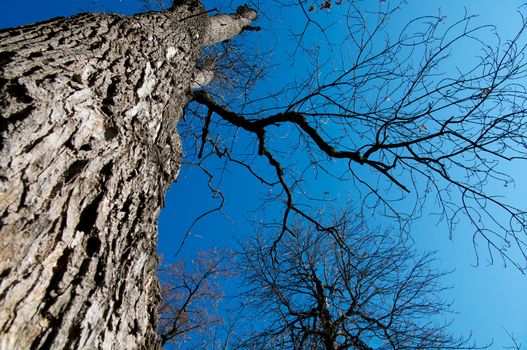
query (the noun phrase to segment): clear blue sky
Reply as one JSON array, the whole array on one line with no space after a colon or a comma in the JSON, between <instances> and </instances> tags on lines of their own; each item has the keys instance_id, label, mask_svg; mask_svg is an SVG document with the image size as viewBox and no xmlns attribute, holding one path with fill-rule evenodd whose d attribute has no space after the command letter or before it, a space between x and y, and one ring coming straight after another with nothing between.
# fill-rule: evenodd
<instances>
[{"instance_id":1,"label":"clear blue sky","mask_svg":"<svg viewBox=\"0 0 527 350\"><path fill-rule=\"evenodd\" d=\"M460 224L451 241L442 225L425 215L412 229L418 248L424 250L437 250L443 269L455 271L447 282L455 286L447 297L455 300L454 310L458 311L452 329L459 333L473 332L475 339L483 343L494 339L495 344L490 348L499 349L510 344L502 327L514 333L527 349L527 278L512 268L505 269L499 264L488 267L484 260L478 267L471 266L475 261L469 227ZM257 181L248 177L246 173L232 166L223 178L222 189L227 199L224 209L230 219L219 215L211 216L196 226L185 248L185 254L191 257L193 251L213 246L233 246L236 240L250 234L252 229L245 219L257 219L259 202L263 195ZM183 167L177 184L173 185L167 197L167 204L160 218L160 251L169 259L182 234L192 218L214 205L203 174L195 168ZM510 0L506 1L475 0L465 1L445 0L441 1L411 1L395 20L401 25L414 17L437 12L439 7L450 20L459 19L465 9L471 14L479 14L478 23L496 25L499 33L506 38L511 36L519 25L519 17L515 12L522 2ZM110 0L90 1L86 0L62 1L55 0L47 1L26 0L22 2L8 1L3 4L0 14L0 28L21 25L58 16L62 16L87 11L109 11L132 13L140 11L142 5L135 0L114 1ZM273 45L276 51L270 58L280 64L270 74L270 78L262 82L258 88L263 91L278 85L292 73L302 71L299 62L295 70L291 70L283 53L292 44L279 32L294 23L294 20L275 9L271 3L267 3L269 18L288 18L273 22L272 30L265 31L266 19L260 21L264 29L258 36L269 42L262 42L262 46ZM516 187L507 189L503 194L520 207L526 208L527 182L525 175L527 164L506 165L506 171L515 175ZM328 183L324 185L333 192L343 194L350 190L350 184ZM467 52L468 63L477 53ZM315 38L321 38L314 29L311 33ZM213 1L209 1L210 7L217 6Z\"/></svg>"}]
</instances>

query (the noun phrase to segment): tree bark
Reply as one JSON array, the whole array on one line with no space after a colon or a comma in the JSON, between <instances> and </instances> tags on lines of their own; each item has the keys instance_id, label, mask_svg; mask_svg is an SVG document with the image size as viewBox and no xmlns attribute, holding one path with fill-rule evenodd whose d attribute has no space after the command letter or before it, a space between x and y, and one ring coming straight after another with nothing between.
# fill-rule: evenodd
<instances>
[{"instance_id":1,"label":"tree bark","mask_svg":"<svg viewBox=\"0 0 527 350\"><path fill-rule=\"evenodd\" d=\"M0 348L19 349L152 349L160 346L156 331L159 290L157 276L157 219L168 186L177 176L182 154L181 145L176 126L188 100L197 56L202 46L207 19L201 7L181 5L163 13L149 13L128 17L104 14L84 14L0 32L0 104L1 108L0 205Z\"/></svg>"}]
</instances>

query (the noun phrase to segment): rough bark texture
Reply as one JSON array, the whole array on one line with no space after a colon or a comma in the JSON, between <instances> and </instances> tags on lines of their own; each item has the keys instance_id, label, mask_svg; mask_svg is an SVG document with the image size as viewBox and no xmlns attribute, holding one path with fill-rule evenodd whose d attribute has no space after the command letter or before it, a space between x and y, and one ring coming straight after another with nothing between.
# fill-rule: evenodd
<instances>
[{"instance_id":1,"label":"rough bark texture","mask_svg":"<svg viewBox=\"0 0 527 350\"><path fill-rule=\"evenodd\" d=\"M181 158L180 140L175 128L188 99L196 58L202 45L206 16L192 16L200 7L179 6L165 13L148 13L131 17L102 14L85 14L0 32L0 106L1 110L0 203L0 348L19 349L116 349L157 348L156 311L159 292L156 270L157 219L168 185L176 178Z\"/></svg>"}]
</instances>

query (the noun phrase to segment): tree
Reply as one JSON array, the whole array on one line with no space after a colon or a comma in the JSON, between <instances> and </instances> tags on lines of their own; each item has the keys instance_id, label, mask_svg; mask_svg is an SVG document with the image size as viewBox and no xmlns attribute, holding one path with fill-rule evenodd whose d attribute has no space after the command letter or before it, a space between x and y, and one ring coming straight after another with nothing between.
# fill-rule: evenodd
<instances>
[{"instance_id":1,"label":"tree","mask_svg":"<svg viewBox=\"0 0 527 350\"><path fill-rule=\"evenodd\" d=\"M275 245L276 258L269 254L274 242L260 235L245 246L243 253L245 282L248 287L246 298L250 300L249 312L261 317L253 334L241 344L241 348L262 349L356 349L362 350L377 349L457 349L476 348L465 338L456 338L448 332L449 324L440 318L450 311L450 304L441 299L441 294L445 289L442 279L447 273L434 270L435 261L432 253L420 255L408 246L410 242L401 239L389 232L369 231L362 218L346 212L332 221L331 231L320 231L311 223L296 223L292 232Z\"/></svg>"},{"instance_id":2,"label":"tree","mask_svg":"<svg viewBox=\"0 0 527 350\"><path fill-rule=\"evenodd\" d=\"M156 348L159 343L157 332L157 306L160 296L157 275L157 219L168 186L176 178L181 161L181 143L175 127L190 97L191 86L198 87L204 73L196 69L197 57L202 48L237 34L257 16L255 12L243 6L236 14L209 17L199 2L178 3L165 12L151 12L130 17L97 13L88 13L0 31L0 103L2 111L0 171L1 175L0 212L1 223L0 263L0 344L6 348L31 349Z\"/></svg>"},{"instance_id":3,"label":"tree","mask_svg":"<svg viewBox=\"0 0 527 350\"><path fill-rule=\"evenodd\" d=\"M325 171L339 181L350 179L362 194L362 209L372 209L397 218L403 227L406 221L420 214L426 198L438 199L442 214L452 226L463 212L474 224L475 234L487 241L490 251L522 268L524 262L511 259L508 253L515 246L525 258L525 213L484 191L487 181L510 181L495 166L499 160L525 159L525 90L515 82L526 75L521 30L510 42L483 45L481 64L451 76L437 77L454 46L474 39L482 28L470 26L470 16L445 29L441 16L413 22L398 36L383 37L394 9L381 7L375 12L362 12L358 1L349 2L347 42L353 43L344 61L351 64L329 72L321 65L313 65L313 74L304 81L295 81L283 91L253 99L242 83L241 100L223 99L211 89L202 89L218 74L206 66L195 68L202 47L227 40L243 30L249 30L257 12L242 6L236 14L210 16L197 1L179 0L169 10L128 17L103 14L85 14L0 32L0 98L2 109L1 199L0 294L0 341L18 348L85 348L102 347L151 348L157 346L156 326L159 291L156 275L156 220L168 185L177 176L182 152L176 127L187 103L193 100L188 117L197 138L196 158L214 156L244 167L274 190L275 199L284 204L275 246L292 229L289 218L294 212L324 230L315 213L319 210L307 196L310 182ZM242 157L232 135L241 130L250 137L252 154ZM488 228L481 217L499 210L506 212L510 221ZM397 198L413 194L417 206L405 213L395 206ZM304 0L298 2L309 26L316 25L328 35L330 28L314 20ZM297 141L290 146L276 141L275 129L285 130ZM387 182L364 180L363 169L369 169ZM305 49L306 29L298 33L297 50ZM261 175L258 159L263 159L274 173ZM315 1L319 13L333 7L330 1ZM335 159L345 162L343 169L326 169Z\"/></svg>"},{"instance_id":4,"label":"tree","mask_svg":"<svg viewBox=\"0 0 527 350\"><path fill-rule=\"evenodd\" d=\"M180 259L173 264L161 265L160 273L162 301L159 308L160 320L160 333L162 345L167 343L182 344L191 339L197 333L210 332L213 327L221 324L222 320L216 313L218 305L223 296L219 279L233 275L231 263L232 253L227 251L219 251L215 248L208 251L202 251L197 254L196 258L192 260L190 269L184 259Z\"/></svg>"},{"instance_id":5,"label":"tree","mask_svg":"<svg viewBox=\"0 0 527 350\"><path fill-rule=\"evenodd\" d=\"M527 76L524 33L527 23L522 16L517 35L507 41L493 35L491 26L473 25L474 17L465 14L459 21L448 24L441 15L416 18L400 28L392 25L390 19L397 15L398 5L383 2L373 5L365 1L346 2L347 6L332 6L331 2L313 2L315 10L311 12L307 1L291 2L279 2L289 10L299 7L305 18L305 26L294 33L296 60L311 58L310 72L275 92L266 92L265 96L247 94L241 99L226 97L208 89L194 90L188 127L196 137L186 148L190 158L204 166L202 154L215 155L223 162L242 166L269 188L269 202L281 203L282 215L274 222L281 226L276 242L291 231L288 217L297 213L314 224L322 203L333 200L330 192L313 185L330 179L337 183L348 181L357 199L356 206L375 217L383 216L395 220L403 232L409 232L411 221L423 215L425 208L431 207L452 235L458 222L465 220L471 224L475 249L482 242L491 261L498 260L524 271L527 266L527 217L524 209L510 205L493 188L512 184L515 180L499 167L505 162L526 161L527 127L524 86L519 82ZM315 16L329 7L342 9L341 26L333 26ZM477 57L470 65L462 60L456 65L456 54L466 55L466 47L474 47ZM322 32L317 36L309 35L311 27ZM328 43L323 50L319 48L325 37Z\"/></svg>"}]
</instances>

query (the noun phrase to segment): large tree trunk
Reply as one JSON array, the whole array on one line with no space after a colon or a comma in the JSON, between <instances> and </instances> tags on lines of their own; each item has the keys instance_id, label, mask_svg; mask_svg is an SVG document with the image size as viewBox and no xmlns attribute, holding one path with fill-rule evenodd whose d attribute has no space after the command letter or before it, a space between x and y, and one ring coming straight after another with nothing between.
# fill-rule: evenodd
<instances>
[{"instance_id":1,"label":"large tree trunk","mask_svg":"<svg viewBox=\"0 0 527 350\"><path fill-rule=\"evenodd\" d=\"M256 18L256 11L241 6L237 14L207 17L198 1L185 1L188 5L179 5L163 13L149 13L130 17L102 14L85 14L0 32L0 148L0 349L153 349L160 346L156 331L159 294L157 274L157 220L168 185L177 177L182 155L181 146L176 126L190 95L190 89L205 84L194 64L202 47L235 36Z\"/></svg>"},{"instance_id":2,"label":"large tree trunk","mask_svg":"<svg viewBox=\"0 0 527 350\"><path fill-rule=\"evenodd\" d=\"M182 153L176 125L187 103L196 59L201 48L207 16L193 16L201 7L179 6L164 13L148 13L131 17L102 14L83 14L70 18L54 20L0 33L0 104L1 108L0 209L0 348L19 349L119 349L154 348L158 346L156 310L159 292L156 270L157 219L167 187L176 178Z\"/></svg>"}]
</instances>

